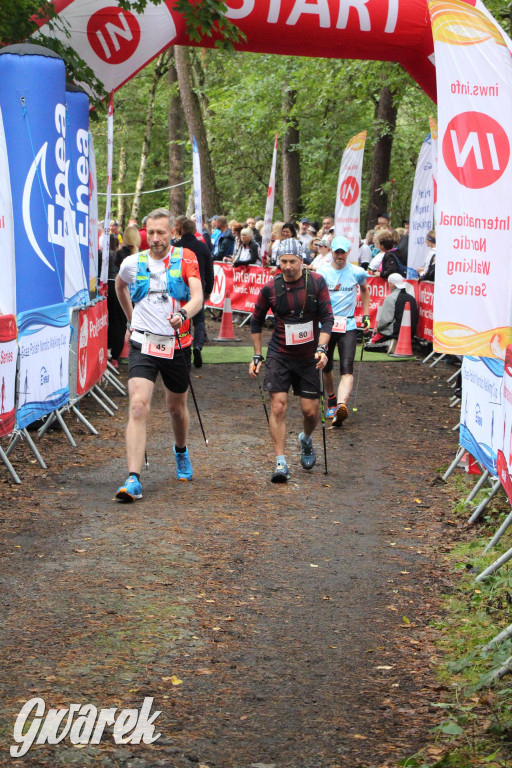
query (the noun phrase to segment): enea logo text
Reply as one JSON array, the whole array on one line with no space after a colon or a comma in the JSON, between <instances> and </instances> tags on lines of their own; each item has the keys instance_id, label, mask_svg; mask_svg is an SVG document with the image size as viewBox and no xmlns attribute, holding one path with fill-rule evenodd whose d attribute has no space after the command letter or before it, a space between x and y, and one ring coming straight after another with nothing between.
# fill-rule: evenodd
<instances>
[{"instance_id":1,"label":"enea logo text","mask_svg":"<svg viewBox=\"0 0 512 768\"><path fill-rule=\"evenodd\" d=\"M32 163L26 178L23 192L22 205L23 222L28 240L34 251L41 260L50 270L55 271L54 267L47 259L44 250L48 253L47 244L41 245L38 241L32 223L31 207L32 196L36 197L40 194L39 189L35 190L35 178L38 172L47 195L53 202L47 205L48 227L47 232L48 242L64 247L64 213L67 191L67 176L65 156L66 114L65 105L57 104L55 108L54 124L57 131L57 138L54 149L57 171L50 190L47 172L47 162L48 140L41 146Z\"/></svg>"},{"instance_id":2,"label":"enea logo text","mask_svg":"<svg viewBox=\"0 0 512 768\"><path fill-rule=\"evenodd\" d=\"M41 386L45 386L44 385L49 383L50 379L49 375L47 371L46 367L43 366L40 371L40 382Z\"/></svg>"},{"instance_id":3,"label":"enea logo text","mask_svg":"<svg viewBox=\"0 0 512 768\"><path fill-rule=\"evenodd\" d=\"M450 172L461 185L471 189L479 189L492 185L502 176L508 165L510 157L510 145L506 132L498 122L487 114L476 112L464 112L453 117L447 126L442 145L443 157Z\"/></svg>"}]
</instances>

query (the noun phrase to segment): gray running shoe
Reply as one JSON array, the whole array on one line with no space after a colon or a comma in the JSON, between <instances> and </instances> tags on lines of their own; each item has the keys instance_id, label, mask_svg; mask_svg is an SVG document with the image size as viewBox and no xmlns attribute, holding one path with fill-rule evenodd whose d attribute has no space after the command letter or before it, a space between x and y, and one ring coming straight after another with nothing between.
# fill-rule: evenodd
<instances>
[{"instance_id":1,"label":"gray running shoe","mask_svg":"<svg viewBox=\"0 0 512 768\"><path fill-rule=\"evenodd\" d=\"M290 476L290 472L288 466L285 464L277 464L274 473L272 474L271 481L273 483L286 483Z\"/></svg>"},{"instance_id":2,"label":"gray running shoe","mask_svg":"<svg viewBox=\"0 0 512 768\"><path fill-rule=\"evenodd\" d=\"M316 461L316 454L313 445L312 440L308 441L306 440L306 436L304 432L299 433L299 440L301 447L301 464L304 469L311 469L314 465Z\"/></svg>"}]
</instances>

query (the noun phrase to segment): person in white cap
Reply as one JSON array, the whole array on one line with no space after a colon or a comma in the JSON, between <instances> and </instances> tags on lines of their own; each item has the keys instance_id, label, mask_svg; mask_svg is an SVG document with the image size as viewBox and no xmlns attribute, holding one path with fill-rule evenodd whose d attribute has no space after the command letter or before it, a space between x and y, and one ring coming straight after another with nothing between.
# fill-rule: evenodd
<instances>
[{"instance_id":1,"label":"person in white cap","mask_svg":"<svg viewBox=\"0 0 512 768\"><path fill-rule=\"evenodd\" d=\"M391 343L398 338L404 310L408 302L411 313L411 335L414 336L418 318L418 308L414 293L414 288L398 273L392 273L388 278L388 283L392 291L386 296L378 312L378 319L376 332L371 340L364 348L375 351L391 351Z\"/></svg>"},{"instance_id":2,"label":"person in white cap","mask_svg":"<svg viewBox=\"0 0 512 768\"><path fill-rule=\"evenodd\" d=\"M327 350L328 361L324 371L324 383L328 398L328 407L325 416L333 418L333 426L340 427L348 415L347 405L353 386L353 367L357 341L356 323L354 317L358 286L361 293L363 308L363 334L370 331L369 309L370 305L370 293L366 284L367 274L362 268L346 262L351 249L350 241L345 236L337 236L331 241L332 262L320 266L316 273L323 276L328 286L334 317L334 324ZM337 346L339 353L341 378L336 395L334 384L333 363L334 351Z\"/></svg>"}]
</instances>

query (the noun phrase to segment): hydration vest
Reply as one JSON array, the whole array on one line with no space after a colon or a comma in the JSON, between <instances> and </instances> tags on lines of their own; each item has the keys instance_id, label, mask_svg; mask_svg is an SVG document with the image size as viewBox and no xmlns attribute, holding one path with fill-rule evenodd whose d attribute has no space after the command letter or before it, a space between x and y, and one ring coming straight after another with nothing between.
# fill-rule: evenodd
<instances>
[{"instance_id":1,"label":"hydration vest","mask_svg":"<svg viewBox=\"0 0 512 768\"><path fill-rule=\"evenodd\" d=\"M167 291L172 298L177 301L186 301L190 300L190 290L183 279L181 270L182 254L183 248L171 247L170 253L164 259L167 287ZM148 264L148 250L139 253L137 271L135 283L130 286L131 301L135 304L148 295L150 284L150 272Z\"/></svg>"}]
</instances>

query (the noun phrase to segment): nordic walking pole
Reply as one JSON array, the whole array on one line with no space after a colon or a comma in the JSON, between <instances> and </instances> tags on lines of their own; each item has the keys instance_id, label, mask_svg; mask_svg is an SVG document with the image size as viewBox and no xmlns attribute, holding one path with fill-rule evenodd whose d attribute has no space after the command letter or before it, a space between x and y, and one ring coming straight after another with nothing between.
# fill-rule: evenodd
<instances>
[{"instance_id":1,"label":"nordic walking pole","mask_svg":"<svg viewBox=\"0 0 512 768\"><path fill-rule=\"evenodd\" d=\"M361 352L360 359L358 366L357 378L356 383L356 389L354 401L355 401L355 405L352 410L357 413L357 402L359 382L361 367L363 359L363 355L365 339L363 335L361 348Z\"/></svg>"},{"instance_id":2,"label":"nordic walking pole","mask_svg":"<svg viewBox=\"0 0 512 768\"><path fill-rule=\"evenodd\" d=\"M265 413L267 421L267 424L269 424L269 417L265 400L263 391L259 377L257 380L261 398L262 400L263 406Z\"/></svg>"},{"instance_id":3,"label":"nordic walking pole","mask_svg":"<svg viewBox=\"0 0 512 768\"><path fill-rule=\"evenodd\" d=\"M179 335L176 331L176 336L178 343L179 348L183 355L184 364L186 369L188 382L192 395L196 411L200 425L202 433L206 446L208 446L208 440L206 437L198 406L194 390L192 384L189 371L187 366L180 339Z\"/></svg>"},{"instance_id":4,"label":"nordic walking pole","mask_svg":"<svg viewBox=\"0 0 512 768\"><path fill-rule=\"evenodd\" d=\"M325 469L324 474L328 476L327 459L326 436L325 420L324 403L324 389L323 372L321 368L319 372L320 374L321 404L320 402L321 415L322 427L323 439L324 459Z\"/></svg>"}]
</instances>

